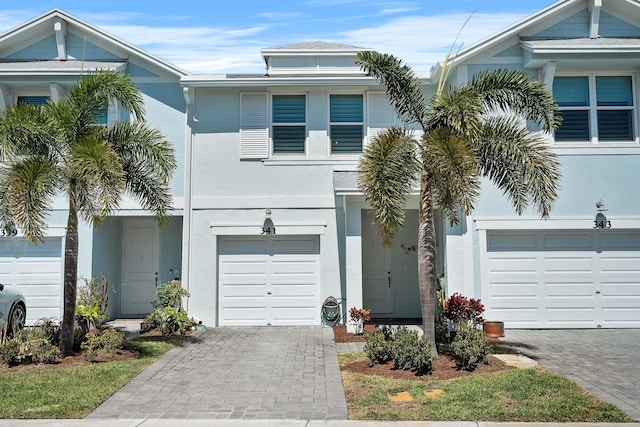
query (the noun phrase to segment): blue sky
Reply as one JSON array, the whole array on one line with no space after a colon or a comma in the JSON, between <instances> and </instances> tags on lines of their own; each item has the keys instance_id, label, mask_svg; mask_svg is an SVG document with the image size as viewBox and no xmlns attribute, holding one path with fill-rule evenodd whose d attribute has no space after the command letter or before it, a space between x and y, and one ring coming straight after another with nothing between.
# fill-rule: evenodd
<instances>
[{"instance_id":1,"label":"blue sky","mask_svg":"<svg viewBox=\"0 0 640 427\"><path fill-rule=\"evenodd\" d=\"M8 30L55 7L62 9L192 73L264 72L264 67L259 48L316 40L336 42L371 48L400 57L417 71L426 71L444 58L465 20L474 13L458 40L467 47L553 3L549 0L333 0L224 1L219 0L145 1L134 0L86 1L69 0L49 1L30 0L23 2L12 2L10 7L0 5L0 33Z\"/></svg>"}]
</instances>

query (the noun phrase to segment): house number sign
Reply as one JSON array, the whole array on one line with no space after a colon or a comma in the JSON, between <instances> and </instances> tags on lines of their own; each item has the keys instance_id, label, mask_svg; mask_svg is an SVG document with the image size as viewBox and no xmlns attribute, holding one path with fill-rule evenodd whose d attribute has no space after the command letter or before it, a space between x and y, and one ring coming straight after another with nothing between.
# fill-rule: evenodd
<instances>
[{"instance_id":1,"label":"house number sign","mask_svg":"<svg viewBox=\"0 0 640 427\"><path fill-rule=\"evenodd\" d=\"M602 213L598 213L595 218L593 228L596 229L608 229L612 228L612 226L611 221L607 220L606 216Z\"/></svg>"},{"instance_id":2,"label":"house number sign","mask_svg":"<svg viewBox=\"0 0 640 427\"><path fill-rule=\"evenodd\" d=\"M2 237L12 237L17 235L18 234L18 230L16 229L6 230L8 229L2 229L1 234Z\"/></svg>"},{"instance_id":3,"label":"house number sign","mask_svg":"<svg viewBox=\"0 0 640 427\"><path fill-rule=\"evenodd\" d=\"M260 234L265 235L267 235L276 234L276 230L275 226L263 226L262 228L261 226L261 230Z\"/></svg>"}]
</instances>

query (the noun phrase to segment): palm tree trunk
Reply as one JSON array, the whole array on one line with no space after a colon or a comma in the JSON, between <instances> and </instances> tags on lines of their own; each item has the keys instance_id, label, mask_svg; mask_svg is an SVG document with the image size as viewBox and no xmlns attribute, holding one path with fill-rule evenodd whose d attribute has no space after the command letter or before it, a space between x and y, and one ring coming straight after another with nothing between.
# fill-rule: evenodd
<instances>
[{"instance_id":1,"label":"palm tree trunk","mask_svg":"<svg viewBox=\"0 0 640 427\"><path fill-rule=\"evenodd\" d=\"M78 215L75 200L75 183L70 184L69 198L70 198L68 219L65 240L64 281L64 304L63 317L61 329L60 350L64 357L71 355L73 352L75 321L77 277L78 243Z\"/></svg>"},{"instance_id":2,"label":"palm tree trunk","mask_svg":"<svg viewBox=\"0 0 640 427\"><path fill-rule=\"evenodd\" d=\"M419 210L418 255L418 261L419 289L421 305L423 328L425 335L432 345L432 355L437 356L437 349L435 339L435 325L436 291L437 278L436 271L436 239L433 212L433 203L431 183L429 173L423 172L421 176L420 206Z\"/></svg>"}]
</instances>

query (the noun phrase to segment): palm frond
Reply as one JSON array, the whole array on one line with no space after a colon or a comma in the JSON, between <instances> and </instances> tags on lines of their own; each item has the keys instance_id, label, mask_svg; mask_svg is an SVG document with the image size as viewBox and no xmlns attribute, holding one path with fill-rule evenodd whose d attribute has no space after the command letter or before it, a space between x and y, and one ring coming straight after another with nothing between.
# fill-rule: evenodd
<instances>
[{"instance_id":1,"label":"palm frond","mask_svg":"<svg viewBox=\"0 0 640 427\"><path fill-rule=\"evenodd\" d=\"M95 223L111 213L120 203L125 187L124 173L118 153L114 150L108 142L94 138L86 137L76 142L71 148L68 161L69 173L77 183L77 209L84 219L91 219Z\"/></svg>"},{"instance_id":2,"label":"palm frond","mask_svg":"<svg viewBox=\"0 0 640 427\"><path fill-rule=\"evenodd\" d=\"M478 173L478 162L474 151L465 140L460 138L444 129L437 129L425 135L422 154L423 162L430 177L435 201L451 224L458 223L460 213L468 214L472 211L480 191L480 185Z\"/></svg>"},{"instance_id":3,"label":"palm frond","mask_svg":"<svg viewBox=\"0 0 640 427\"><path fill-rule=\"evenodd\" d=\"M416 155L417 142L403 130L396 128L390 128L375 137L365 149L359 166L358 185L372 209L377 222L384 245L390 246L397 232L402 226L404 222L406 200L414 187L420 170L420 164Z\"/></svg>"},{"instance_id":4,"label":"palm frond","mask_svg":"<svg viewBox=\"0 0 640 427\"><path fill-rule=\"evenodd\" d=\"M544 132L550 133L560 125L561 119L558 106L553 97L545 87L543 83L530 77L528 73L523 71L502 69L484 71L474 75L469 85L480 95L489 109L514 112L538 124Z\"/></svg>"},{"instance_id":5,"label":"palm frond","mask_svg":"<svg viewBox=\"0 0 640 427\"><path fill-rule=\"evenodd\" d=\"M20 103L12 107L6 107L2 114L2 120L0 120L0 153L3 160L9 160L18 156L30 155L43 156L47 156L51 154L52 146L56 139L55 127L50 126L45 110L46 106L24 104Z\"/></svg>"},{"instance_id":6,"label":"palm frond","mask_svg":"<svg viewBox=\"0 0 640 427\"><path fill-rule=\"evenodd\" d=\"M523 213L531 201L541 216L548 215L557 197L557 192L561 175L559 162L556 155L545 145L539 134L530 132L516 117L496 116L488 119L483 130L481 138L475 141L481 173L495 183L502 190L518 214Z\"/></svg>"},{"instance_id":7,"label":"palm frond","mask_svg":"<svg viewBox=\"0 0 640 427\"><path fill-rule=\"evenodd\" d=\"M154 169L159 179L166 182L170 179L177 166L177 161L175 156L175 152L172 146L158 130L149 128L147 125L141 122L118 122L108 130L106 137L107 141L111 144L120 157L131 163L146 162L150 168Z\"/></svg>"},{"instance_id":8,"label":"palm frond","mask_svg":"<svg viewBox=\"0 0 640 427\"><path fill-rule=\"evenodd\" d=\"M138 120L144 120L144 102L141 94L129 77L120 72L109 70L102 70L102 71L86 75L75 85L69 90L69 99L77 108L81 112L81 116L87 119L86 123L91 123L100 113L108 101L115 101L126 110L132 113Z\"/></svg>"},{"instance_id":9,"label":"palm frond","mask_svg":"<svg viewBox=\"0 0 640 427\"><path fill-rule=\"evenodd\" d=\"M394 106L395 110L407 125L414 124L420 125L425 130L425 115L426 111L422 87L419 81L410 67L392 55L371 51L358 52L358 58L356 62L367 74L376 78L384 85L388 98Z\"/></svg>"},{"instance_id":10,"label":"palm frond","mask_svg":"<svg viewBox=\"0 0 640 427\"><path fill-rule=\"evenodd\" d=\"M42 241L45 235L47 224L46 219L52 207L52 201L56 194L59 182L59 173L55 163L47 159L31 156L17 161L10 165L5 177L7 191L5 195L8 199L8 204L11 215L19 229L23 232L26 238L33 242Z\"/></svg>"},{"instance_id":11,"label":"palm frond","mask_svg":"<svg viewBox=\"0 0 640 427\"><path fill-rule=\"evenodd\" d=\"M450 133L458 135L460 138L471 139L475 137L480 131L482 127L482 115L484 111L484 106L481 98L477 92L467 85L459 88L452 88L445 90L438 96L433 98L428 117L427 127L429 132L438 129L447 129Z\"/></svg>"}]
</instances>

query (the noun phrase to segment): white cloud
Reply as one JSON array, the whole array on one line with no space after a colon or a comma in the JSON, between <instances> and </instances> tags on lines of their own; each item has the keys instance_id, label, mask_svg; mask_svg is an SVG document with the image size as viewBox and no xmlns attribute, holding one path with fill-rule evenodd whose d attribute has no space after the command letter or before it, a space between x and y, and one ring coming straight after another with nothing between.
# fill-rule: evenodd
<instances>
[{"instance_id":1,"label":"white cloud","mask_svg":"<svg viewBox=\"0 0 640 427\"><path fill-rule=\"evenodd\" d=\"M425 71L444 59L458 31L469 16L468 14L449 14L433 16L386 17L381 24L337 32L316 25L306 27L304 33L294 34L275 30L274 25L280 27L285 22L272 21L256 25L249 21L243 27L231 24L224 27L204 26L192 27L175 25L185 17L175 15L168 21L156 16L149 16L136 13L108 13L102 14L81 14L81 18L128 42L193 73L262 73L266 70L259 48L312 40L323 40L367 47L400 57L417 71ZM475 14L465 28L459 40L466 47L520 20L525 15L509 13L501 14ZM0 31L5 31L15 26L17 22L23 22L39 14L31 11L12 10L0 13ZM348 3L361 0L321 0L314 3ZM286 21L286 16L272 14L273 19ZM401 2L397 8L403 8L411 4ZM137 25L140 21L149 25Z\"/></svg>"},{"instance_id":2,"label":"white cloud","mask_svg":"<svg viewBox=\"0 0 640 427\"><path fill-rule=\"evenodd\" d=\"M344 43L356 44L372 48L379 51L392 54L401 58L413 68L419 71L427 71L437 63L442 61L450 49L458 32L468 18L470 14L448 14L436 16L410 17L393 19L379 26L346 31L342 33ZM472 16L468 23L463 30L458 42L467 47L522 19L525 15L515 14L477 14Z\"/></svg>"}]
</instances>

